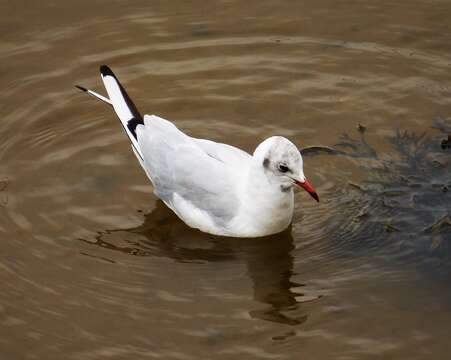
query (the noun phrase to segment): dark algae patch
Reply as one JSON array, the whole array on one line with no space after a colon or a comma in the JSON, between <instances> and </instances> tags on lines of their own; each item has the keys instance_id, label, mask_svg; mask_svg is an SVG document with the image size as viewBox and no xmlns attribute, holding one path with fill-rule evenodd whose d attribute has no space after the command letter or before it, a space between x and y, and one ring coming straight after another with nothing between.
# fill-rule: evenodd
<instances>
[{"instance_id":1,"label":"dark algae patch","mask_svg":"<svg viewBox=\"0 0 451 360\"><path fill-rule=\"evenodd\" d=\"M371 232L371 242L378 240L385 243L388 235L397 244L398 250L389 256L394 257L406 257L412 261L416 256L428 254L425 259L443 259L443 264L450 265L451 227L450 215L451 211L451 195L448 190L451 185L451 154L440 139L451 131L451 120L439 118L434 121L433 130L426 133L419 134L405 130L398 130L391 136L387 138L391 148L389 153L379 154L373 146L366 140L365 133L359 125L357 138L345 133L334 147L327 147L322 151L316 149L311 155L325 154L358 159L354 162L368 174L361 183L349 182L346 191L335 197L334 201L341 202L345 197L354 204L348 208L354 208L353 222L360 225L353 227L353 238L361 231L360 239L366 239ZM337 234L338 238L345 234Z\"/></svg>"}]
</instances>

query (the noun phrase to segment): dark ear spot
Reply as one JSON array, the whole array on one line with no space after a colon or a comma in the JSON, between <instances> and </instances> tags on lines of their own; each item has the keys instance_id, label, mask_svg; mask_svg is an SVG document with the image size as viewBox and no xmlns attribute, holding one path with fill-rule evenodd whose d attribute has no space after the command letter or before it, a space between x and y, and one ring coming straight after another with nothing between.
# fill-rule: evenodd
<instances>
[{"instance_id":1,"label":"dark ear spot","mask_svg":"<svg viewBox=\"0 0 451 360\"><path fill-rule=\"evenodd\" d=\"M265 158L263 162L263 166L266 168L268 168L270 164L270 160L267 158Z\"/></svg>"}]
</instances>

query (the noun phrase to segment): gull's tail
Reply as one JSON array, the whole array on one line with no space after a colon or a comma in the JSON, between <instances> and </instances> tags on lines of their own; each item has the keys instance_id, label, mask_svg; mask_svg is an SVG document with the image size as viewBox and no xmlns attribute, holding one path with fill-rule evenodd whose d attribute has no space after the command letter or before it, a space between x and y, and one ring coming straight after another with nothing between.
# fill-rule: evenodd
<instances>
[{"instance_id":1,"label":"gull's tail","mask_svg":"<svg viewBox=\"0 0 451 360\"><path fill-rule=\"evenodd\" d=\"M80 86L76 85L77 88L112 106L114 109L122 125L132 144L132 148L135 154L141 162L143 158L137 142L136 127L140 124L144 124L143 118L123 87L110 68L105 65L101 65L100 71L103 82L109 97L109 99L93 91Z\"/></svg>"}]
</instances>

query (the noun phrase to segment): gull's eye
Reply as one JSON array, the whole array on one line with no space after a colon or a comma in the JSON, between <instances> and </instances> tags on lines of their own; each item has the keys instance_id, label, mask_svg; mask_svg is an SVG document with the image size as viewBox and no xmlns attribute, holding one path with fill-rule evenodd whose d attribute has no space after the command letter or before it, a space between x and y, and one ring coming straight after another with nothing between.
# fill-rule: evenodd
<instances>
[{"instance_id":1,"label":"gull's eye","mask_svg":"<svg viewBox=\"0 0 451 360\"><path fill-rule=\"evenodd\" d=\"M279 164L278 166L278 170L283 173L285 173L289 171L289 170L288 166L287 166L283 164Z\"/></svg>"}]
</instances>

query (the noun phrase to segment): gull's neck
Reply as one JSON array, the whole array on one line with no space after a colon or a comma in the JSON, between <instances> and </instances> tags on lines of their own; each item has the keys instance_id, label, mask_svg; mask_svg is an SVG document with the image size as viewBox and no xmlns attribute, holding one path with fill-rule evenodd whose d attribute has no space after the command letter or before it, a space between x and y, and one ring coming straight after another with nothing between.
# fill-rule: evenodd
<instances>
[{"instance_id":1,"label":"gull's neck","mask_svg":"<svg viewBox=\"0 0 451 360\"><path fill-rule=\"evenodd\" d=\"M287 228L291 222L293 213L294 196L292 187L283 191L278 183L271 182L262 165L262 161L259 157L253 156L246 179L241 190L242 194L241 210L238 217L241 224L242 236L246 236L246 233L253 234L252 236L264 236L280 232Z\"/></svg>"}]
</instances>

